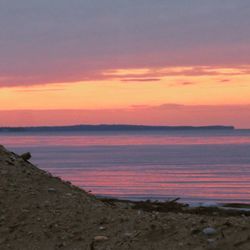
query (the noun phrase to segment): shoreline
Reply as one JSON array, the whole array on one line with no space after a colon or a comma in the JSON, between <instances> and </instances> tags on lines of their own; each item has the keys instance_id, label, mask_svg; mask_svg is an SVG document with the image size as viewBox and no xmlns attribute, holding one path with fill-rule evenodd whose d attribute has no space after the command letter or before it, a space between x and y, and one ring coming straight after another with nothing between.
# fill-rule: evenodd
<instances>
[{"instance_id":1,"label":"shoreline","mask_svg":"<svg viewBox=\"0 0 250 250\"><path fill-rule=\"evenodd\" d=\"M235 201L227 202L220 201L216 201L216 199L201 199L203 200L197 199L197 201L185 201L183 200L188 200L187 198L179 197L168 197L159 199L153 198L132 198L130 199L129 197L123 198L112 196L107 195L95 194L90 191L88 191L92 194L98 199L105 200L116 200L122 202L129 202L134 203L143 202L147 202L149 201L153 203L163 203L170 202L175 199L178 200L178 203L191 207L224 207L241 208L245 209L250 208L250 202L246 201L246 202Z\"/></svg>"},{"instance_id":2,"label":"shoreline","mask_svg":"<svg viewBox=\"0 0 250 250\"><path fill-rule=\"evenodd\" d=\"M119 250L133 249L158 250L172 249L177 250L189 250L216 249L221 250L250 249L250 211L221 209L216 207L199 208L190 208L174 200L166 202L139 202L105 198L98 198L91 194L38 168L24 159L0 146L0 249L50 250L54 249Z\"/></svg>"},{"instance_id":3,"label":"shoreline","mask_svg":"<svg viewBox=\"0 0 250 250\"><path fill-rule=\"evenodd\" d=\"M142 210L148 212L180 212L190 214L203 214L212 215L216 212L218 216L250 216L250 204L232 203L219 204L213 203L205 203L202 205L190 206L190 204L178 202L179 198L163 202L164 201L153 201L149 200L143 201L136 201L116 199L116 198L103 197L101 198L96 198L108 204L115 205L124 204L131 207L133 209L138 210Z\"/></svg>"}]
</instances>

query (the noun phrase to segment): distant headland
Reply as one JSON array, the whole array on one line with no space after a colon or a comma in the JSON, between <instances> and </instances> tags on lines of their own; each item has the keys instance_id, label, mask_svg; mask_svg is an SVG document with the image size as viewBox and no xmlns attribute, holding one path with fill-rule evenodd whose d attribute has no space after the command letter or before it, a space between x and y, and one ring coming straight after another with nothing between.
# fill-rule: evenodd
<instances>
[{"instance_id":1,"label":"distant headland","mask_svg":"<svg viewBox=\"0 0 250 250\"><path fill-rule=\"evenodd\" d=\"M220 125L212 126L157 126L135 125L111 125L102 124L98 125L82 125L60 126L49 126L27 127L0 127L0 132L59 132L92 131L174 131L179 130L177 131L184 130L232 130L236 129L232 126L224 126Z\"/></svg>"}]
</instances>

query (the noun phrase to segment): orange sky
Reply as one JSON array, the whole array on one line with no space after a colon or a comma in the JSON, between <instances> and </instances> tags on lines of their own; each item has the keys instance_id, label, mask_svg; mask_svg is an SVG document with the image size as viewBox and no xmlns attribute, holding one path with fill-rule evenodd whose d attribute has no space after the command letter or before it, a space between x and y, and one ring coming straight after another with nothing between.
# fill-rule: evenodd
<instances>
[{"instance_id":1,"label":"orange sky","mask_svg":"<svg viewBox=\"0 0 250 250\"><path fill-rule=\"evenodd\" d=\"M218 68L206 70L198 72L190 66L185 68L177 68L152 70L148 69L126 70L118 70L112 73L104 80L91 80L83 82L78 82L60 83L36 86L3 88L0 90L1 110L36 109L107 109L128 108L135 105L145 105L150 106L161 105L167 103L190 105L245 105L250 104L250 73L245 73L242 69L226 68ZM105 76L110 73L104 73Z\"/></svg>"},{"instance_id":2,"label":"orange sky","mask_svg":"<svg viewBox=\"0 0 250 250\"><path fill-rule=\"evenodd\" d=\"M91 80L79 82L53 83L31 86L6 87L0 89L1 111L12 110L12 112L5 113L5 117L1 119L0 126L54 125L88 123L119 123L142 124L183 125L200 125L223 124L232 125L245 128L250 127L249 99L250 95L250 76L246 66L232 68L212 67L170 67L166 68L114 70L103 73L103 80ZM33 110L46 110L39 113ZM206 108L201 111L200 107Z\"/></svg>"}]
</instances>

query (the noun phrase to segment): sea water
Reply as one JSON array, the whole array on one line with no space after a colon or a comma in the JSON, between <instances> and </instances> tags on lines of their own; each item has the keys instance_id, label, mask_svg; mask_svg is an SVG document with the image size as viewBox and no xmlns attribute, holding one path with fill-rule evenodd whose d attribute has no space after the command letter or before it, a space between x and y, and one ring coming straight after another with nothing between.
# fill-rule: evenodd
<instances>
[{"instance_id":1,"label":"sea water","mask_svg":"<svg viewBox=\"0 0 250 250\"><path fill-rule=\"evenodd\" d=\"M97 195L130 199L139 199L165 200L180 197L182 202L199 202L210 201L227 203L231 202L250 203L250 130L204 130L200 131L167 131L111 132L92 132L28 133L0 133L0 144L4 145L10 150L20 153L28 151L32 153L32 162L40 168L48 171L55 175Z\"/></svg>"}]
</instances>

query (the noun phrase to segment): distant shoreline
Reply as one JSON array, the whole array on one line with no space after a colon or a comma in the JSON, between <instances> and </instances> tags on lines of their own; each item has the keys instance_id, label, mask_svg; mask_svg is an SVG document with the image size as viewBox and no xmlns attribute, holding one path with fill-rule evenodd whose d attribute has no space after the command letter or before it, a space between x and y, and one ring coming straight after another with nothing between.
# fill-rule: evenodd
<instances>
[{"instance_id":1,"label":"distant shoreline","mask_svg":"<svg viewBox=\"0 0 250 250\"><path fill-rule=\"evenodd\" d=\"M100 124L102 125L82 125L60 126L49 126L27 127L0 127L0 132L57 132L62 131L60 132L87 131L177 131L186 130L190 131L201 130L235 130L234 126L215 125L211 126L157 126L135 125L104 125Z\"/></svg>"}]
</instances>

